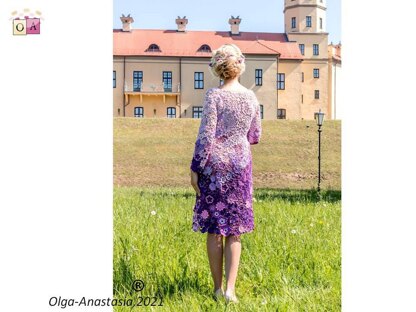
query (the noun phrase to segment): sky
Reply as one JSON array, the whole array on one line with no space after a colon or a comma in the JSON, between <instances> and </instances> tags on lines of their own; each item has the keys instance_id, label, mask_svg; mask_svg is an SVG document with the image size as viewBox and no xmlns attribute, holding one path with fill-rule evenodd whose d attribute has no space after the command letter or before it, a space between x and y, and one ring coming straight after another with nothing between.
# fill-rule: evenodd
<instances>
[{"instance_id":1,"label":"sky","mask_svg":"<svg viewBox=\"0 0 416 312\"><path fill-rule=\"evenodd\" d=\"M255 32L284 32L284 16L283 12L284 4L284 0L246 0L234 1L215 0L196 2L197 1L181 0L172 1L164 0L153 0L149 1L137 0L113 0L113 28L122 28L120 18L121 14L130 14L134 19L133 28L152 29L177 29L175 19L179 16L188 18L187 30L210 30L225 31L229 30L228 19L232 16L239 16L242 20L240 27L240 31ZM341 0L327 0L327 30L329 34L328 42L337 43L341 41Z\"/></svg>"}]
</instances>

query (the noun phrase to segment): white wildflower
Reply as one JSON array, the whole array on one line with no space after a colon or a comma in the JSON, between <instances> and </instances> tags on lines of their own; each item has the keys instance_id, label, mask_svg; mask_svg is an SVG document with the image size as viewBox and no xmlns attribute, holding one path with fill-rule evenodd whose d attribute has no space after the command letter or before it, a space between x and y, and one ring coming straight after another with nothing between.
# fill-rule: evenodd
<instances>
[{"instance_id":1,"label":"white wildflower","mask_svg":"<svg viewBox=\"0 0 416 312\"><path fill-rule=\"evenodd\" d=\"M151 215L156 215L156 211L152 210L154 211L151 211Z\"/></svg>"},{"instance_id":2,"label":"white wildflower","mask_svg":"<svg viewBox=\"0 0 416 312\"><path fill-rule=\"evenodd\" d=\"M296 234L298 232L294 229L292 229L291 232L292 234Z\"/></svg>"}]
</instances>

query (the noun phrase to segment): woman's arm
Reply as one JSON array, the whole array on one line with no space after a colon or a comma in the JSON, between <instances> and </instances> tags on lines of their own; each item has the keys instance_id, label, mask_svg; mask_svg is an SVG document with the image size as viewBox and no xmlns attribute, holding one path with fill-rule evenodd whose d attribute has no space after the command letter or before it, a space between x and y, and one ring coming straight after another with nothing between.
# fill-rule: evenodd
<instances>
[{"instance_id":1,"label":"woman's arm","mask_svg":"<svg viewBox=\"0 0 416 312\"><path fill-rule=\"evenodd\" d=\"M199 131L195 145L194 153L190 167L192 171L200 173L202 172L205 166L210 154L214 140L215 136L217 121L217 104L213 95L212 89L210 89L206 92L204 100L202 116Z\"/></svg>"},{"instance_id":2,"label":"woman's arm","mask_svg":"<svg viewBox=\"0 0 416 312\"><path fill-rule=\"evenodd\" d=\"M250 144L256 144L259 142L261 135L262 130L261 123L260 106L256 98L255 105L255 114L252 120L250 128L247 134L247 138Z\"/></svg>"}]
</instances>

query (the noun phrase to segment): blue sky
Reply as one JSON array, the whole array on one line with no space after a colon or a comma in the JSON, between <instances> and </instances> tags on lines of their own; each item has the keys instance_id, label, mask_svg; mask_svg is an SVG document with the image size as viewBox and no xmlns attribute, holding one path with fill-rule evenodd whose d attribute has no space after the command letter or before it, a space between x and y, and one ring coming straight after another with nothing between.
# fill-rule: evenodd
<instances>
[{"instance_id":1,"label":"blue sky","mask_svg":"<svg viewBox=\"0 0 416 312\"><path fill-rule=\"evenodd\" d=\"M123 14L131 14L135 21L132 28L153 29L176 29L175 19L178 15L187 17L189 21L186 29L193 30L220 30L224 31L229 30L228 20L231 15L235 16L239 15L242 20L240 27L241 31L268 32L284 32L283 0L246 0L234 1L215 0L196 2L198 1L175 0L177 1L159 0L153 0L147 1L139 0L113 0L114 7L113 28L121 28L121 23L119 17ZM327 30L329 33L329 42L338 43L341 39L341 0L327 0Z\"/></svg>"}]
</instances>

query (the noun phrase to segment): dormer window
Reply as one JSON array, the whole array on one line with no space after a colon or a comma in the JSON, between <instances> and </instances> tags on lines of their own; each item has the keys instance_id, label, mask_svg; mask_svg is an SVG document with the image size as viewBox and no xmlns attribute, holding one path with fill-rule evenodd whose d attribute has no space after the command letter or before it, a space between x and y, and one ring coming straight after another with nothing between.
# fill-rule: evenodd
<instances>
[{"instance_id":1,"label":"dormer window","mask_svg":"<svg viewBox=\"0 0 416 312\"><path fill-rule=\"evenodd\" d=\"M205 44L201 46L198 50L198 52L212 52L210 46L209 46Z\"/></svg>"},{"instance_id":2,"label":"dormer window","mask_svg":"<svg viewBox=\"0 0 416 312\"><path fill-rule=\"evenodd\" d=\"M156 44L151 44L146 51L149 52L161 52L161 51L158 45Z\"/></svg>"}]
</instances>

